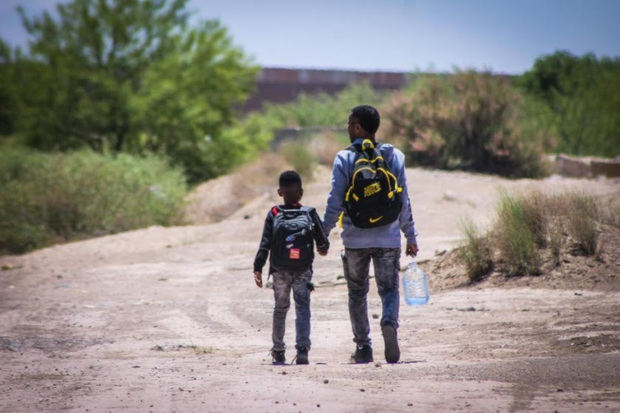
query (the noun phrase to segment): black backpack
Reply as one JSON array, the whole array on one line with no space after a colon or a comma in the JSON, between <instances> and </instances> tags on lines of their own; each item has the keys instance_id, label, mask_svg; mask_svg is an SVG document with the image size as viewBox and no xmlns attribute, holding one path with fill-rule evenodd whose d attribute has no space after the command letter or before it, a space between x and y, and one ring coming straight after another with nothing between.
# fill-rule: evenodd
<instances>
[{"instance_id":1,"label":"black backpack","mask_svg":"<svg viewBox=\"0 0 620 413\"><path fill-rule=\"evenodd\" d=\"M365 139L361 145L352 145L348 149L360 155L356 159L349 187L345 194L344 204L346 211L354 226L362 228L371 228L386 225L395 221L400 214L402 203L400 195L402 188L398 184L396 176L387 168L387 164L380 151L380 143L376 147L370 139Z\"/></svg>"},{"instance_id":2,"label":"black backpack","mask_svg":"<svg viewBox=\"0 0 620 413\"><path fill-rule=\"evenodd\" d=\"M311 266L314 256L313 222L310 213L313 208L306 207L302 207L298 209L284 209L276 206L272 208L273 220L271 258L271 262L276 268L293 269L304 269Z\"/></svg>"}]
</instances>

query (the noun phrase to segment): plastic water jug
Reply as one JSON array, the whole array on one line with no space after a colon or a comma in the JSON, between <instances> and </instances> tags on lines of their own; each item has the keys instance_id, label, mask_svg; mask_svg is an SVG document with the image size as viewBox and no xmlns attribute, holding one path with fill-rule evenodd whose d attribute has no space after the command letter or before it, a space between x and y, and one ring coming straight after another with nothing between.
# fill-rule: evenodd
<instances>
[{"instance_id":1,"label":"plastic water jug","mask_svg":"<svg viewBox=\"0 0 620 413\"><path fill-rule=\"evenodd\" d=\"M421 269L417 265L413 260L408 265L402 277L403 290L405 302L409 305L422 305L427 303L429 299L428 277L426 273Z\"/></svg>"}]
</instances>

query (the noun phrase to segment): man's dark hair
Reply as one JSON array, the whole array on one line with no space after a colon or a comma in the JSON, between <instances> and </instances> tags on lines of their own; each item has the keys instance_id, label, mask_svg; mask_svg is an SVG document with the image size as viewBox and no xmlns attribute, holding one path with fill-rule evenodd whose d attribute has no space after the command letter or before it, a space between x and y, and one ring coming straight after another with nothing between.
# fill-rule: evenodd
<instances>
[{"instance_id":1,"label":"man's dark hair","mask_svg":"<svg viewBox=\"0 0 620 413\"><path fill-rule=\"evenodd\" d=\"M292 170L288 170L281 173L279 177L279 187L286 187L296 185L302 186L302 182L301 177L296 171Z\"/></svg>"},{"instance_id":2,"label":"man's dark hair","mask_svg":"<svg viewBox=\"0 0 620 413\"><path fill-rule=\"evenodd\" d=\"M378 129L380 122L380 117L379 113L376 108L369 105L362 105L352 108L351 115L356 118L360 125L365 131L373 136Z\"/></svg>"}]
</instances>

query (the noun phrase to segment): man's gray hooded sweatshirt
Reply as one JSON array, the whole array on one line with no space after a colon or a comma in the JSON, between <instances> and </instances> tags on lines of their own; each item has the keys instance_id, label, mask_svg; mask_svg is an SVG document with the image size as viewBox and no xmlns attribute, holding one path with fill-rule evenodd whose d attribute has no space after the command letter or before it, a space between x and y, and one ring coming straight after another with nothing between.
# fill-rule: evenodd
<instances>
[{"instance_id":1,"label":"man's gray hooded sweatshirt","mask_svg":"<svg viewBox=\"0 0 620 413\"><path fill-rule=\"evenodd\" d=\"M401 244L400 237L400 231L402 230L409 244L417 244L416 239L417 233L412 215L405 173L404 154L391 144L381 144L380 151L389 169L398 178L398 184L404 189L400 194L402 201L402 208L398 219L389 224L373 228L359 228L354 226L344 210L344 197L349 186L354 167L355 161L361 155L348 149L339 151L334 160L333 166L331 186L323 221L326 234L329 234L338 222L340 214L344 212L342 223L343 229L342 238L345 248L357 249L366 248L400 248ZM362 138L356 140L353 144L361 144Z\"/></svg>"}]
</instances>

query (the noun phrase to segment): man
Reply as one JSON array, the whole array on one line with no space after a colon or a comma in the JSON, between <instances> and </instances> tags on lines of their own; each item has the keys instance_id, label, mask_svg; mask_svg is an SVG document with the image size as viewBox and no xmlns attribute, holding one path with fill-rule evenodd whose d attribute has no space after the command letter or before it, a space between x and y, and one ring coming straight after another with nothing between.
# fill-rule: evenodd
<instances>
[{"instance_id":1,"label":"man","mask_svg":"<svg viewBox=\"0 0 620 413\"><path fill-rule=\"evenodd\" d=\"M345 277L347 281L349 299L348 306L356 348L351 358L357 363L367 363L373 361L367 306L367 295L369 288L369 266L372 259L379 294L382 301L382 317L380 323L385 344L385 358L388 363L397 363L400 357L397 335L399 308L399 290L400 230L404 233L407 241L406 254L414 257L418 251L416 239L417 234L413 220L406 182L404 156L402 152L390 144L379 144L378 150L383 159L388 170L395 176L402 191L396 193L400 198L402 206L394 221L370 228L355 226L345 210L345 197L350 186L354 168L361 155L362 145L377 147L375 136L381 119L378 112L373 106L363 105L352 109L348 122L348 133L353 147L339 152L334 159L330 192L324 217L324 227L327 234L332 230L340 217L343 229L342 238L345 249L343 260Z\"/></svg>"}]
</instances>

